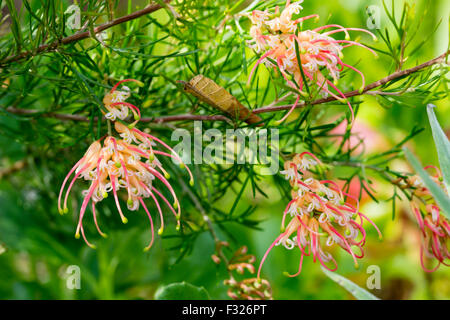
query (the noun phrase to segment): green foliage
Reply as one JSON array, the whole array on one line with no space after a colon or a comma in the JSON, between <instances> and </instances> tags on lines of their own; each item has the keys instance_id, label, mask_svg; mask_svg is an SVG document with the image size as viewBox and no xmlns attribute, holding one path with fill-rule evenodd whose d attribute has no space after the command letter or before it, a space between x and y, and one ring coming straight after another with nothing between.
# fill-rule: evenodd
<instances>
[{"instance_id":1,"label":"green foliage","mask_svg":"<svg viewBox=\"0 0 450 320\"><path fill-rule=\"evenodd\" d=\"M173 217L165 212L168 228L148 254L141 253L151 233L143 210L129 213L127 226L121 224L112 197L104 200L98 208L98 218L109 239L98 237L91 219L86 225L86 233L99 248L93 251L74 238L75 226L85 184L79 180L69 201L70 215L60 216L56 206L59 187L66 174L92 141L106 135L109 129L102 117L102 97L119 79L134 78L144 83L143 88L132 84L130 102L140 106L146 129L171 145L178 143L169 139L174 128L195 132L192 120L160 123L152 120L175 115L214 116L222 113L188 94L177 80L187 81L199 73L211 78L231 93L249 109L291 104L296 100L291 90L280 75L260 64L248 88L247 78L258 57L246 44L250 23L243 13L284 4L281 0L262 1L176 0L169 2L179 16L175 16L170 7L124 22L95 35L94 28L143 8L149 1L77 1L81 11L81 30L68 27L70 1L27 0L16 6L17 1L0 1L0 179L0 297L8 299L93 299L154 298L156 289L164 283L172 283L157 293L157 298L185 294L202 298L226 298L226 287L220 283L228 275L210 259L218 241L227 240L234 249L246 244L259 261L279 230L280 217L290 196L287 182L282 175L263 176L259 166L234 164L189 164L197 180L194 187L186 185L183 170L166 161L175 189L181 200L181 230L177 233ZM355 184L363 186L357 196L378 201L375 218L382 227L400 230L400 218L390 224L391 207L385 203L392 200L392 216L400 212L401 204L409 195L391 183L406 176L399 163L403 163L403 146L407 143L423 146L431 145L432 138L425 130L425 104L432 102L439 106L437 112L443 128L448 128L448 68L441 63L392 80L366 94L350 97L357 119L383 138L376 148L365 145L370 138L351 129L345 103L337 101L313 105L320 97L318 88L306 86L305 106L297 109L282 127L273 126L280 113L260 113L264 119L262 129L279 128L281 163L297 152L312 151L324 162L323 178L341 180L346 192ZM368 82L377 81L396 71L413 67L442 53L436 48L442 40L427 30L435 30L445 13L438 11L444 0L430 2L417 0L416 12L427 12L414 20L412 7L401 1L386 3L386 21L379 31L380 43L373 43L366 35L360 40L381 54L378 60L356 48L347 50L345 58L364 72ZM262 273L271 281L275 299L343 299L342 291L323 277L317 265L307 260L300 278L286 279L281 272L297 265L299 258L277 248ZM440 290L436 280L424 278L415 260L410 262L411 248L401 243L388 255L369 248L368 263L375 261L389 271L389 277L414 282L413 298L450 297L450 292ZM329 22L352 27L366 27L365 1L345 1L321 3L305 0L302 15L321 13L319 22L306 21L301 28L310 29ZM82 271L82 290L73 291L66 289L63 275L67 265L79 265ZM203 130L215 128L225 135L226 129L251 128L246 122L228 121L202 121ZM361 81L351 72L343 72L340 84L346 91L359 90ZM355 272L346 257L338 255L340 273ZM417 154L431 164L437 161L428 149L418 147ZM448 171L442 156L442 137L437 139L441 167L448 180ZM84 40L60 43L79 32L91 32ZM450 281L444 270L435 279ZM154 221L159 221L154 206L149 206ZM371 243L377 237L369 230L367 243ZM396 268L397 261L403 261L406 267ZM403 269L416 271L402 274Z\"/></svg>"},{"instance_id":2,"label":"green foliage","mask_svg":"<svg viewBox=\"0 0 450 320\"><path fill-rule=\"evenodd\" d=\"M414 155L406 148L404 148L404 152L406 157L411 164L414 169L422 179L425 185L430 191L436 201L449 220L450 218L450 199L448 195L435 183L423 168L423 167Z\"/></svg>"},{"instance_id":3,"label":"green foliage","mask_svg":"<svg viewBox=\"0 0 450 320\"><path fill-rule=\"evenodd\" d=\"M197 287L185 282L179 283L173 283L162 287L157 290L155 294L155 299L158 300L209 300L210 298L208 292L202 287Z\"/></svg>"},{"instance_id":4,"label":"green foliage","mask_svg":"<svg viewBox=\"0 0 450 320\"><path fill-rule=\"evenodd\" d=\"M360 287L348 279L342 276L335 272L332 272L322 267L321 267L323 272L332 280L337 283L344 288L357 299L360 300L379 300L379 298L378 298L366 290Z\"/></svg>"},{"instance_id":5,"label":"green foliage","mask_svg":"<svg viewBox=\"0 0 450 320\"><path fill-rule=\"evenodd\" d=\"M434 110L435 106L430 104L427 107L428 116L433 135L433 139L435 143L436 148L439 159L440 167L442 171L445 186L449 195L450 191L450 142L438 122Z\"/></svg>"}]
</instances>

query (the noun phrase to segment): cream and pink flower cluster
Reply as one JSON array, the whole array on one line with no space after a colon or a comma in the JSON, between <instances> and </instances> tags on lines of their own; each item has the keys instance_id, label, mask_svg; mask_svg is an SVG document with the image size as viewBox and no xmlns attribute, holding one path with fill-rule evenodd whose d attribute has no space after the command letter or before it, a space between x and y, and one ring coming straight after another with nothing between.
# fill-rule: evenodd
<instances>
[{"instance_id":1,"label":"cream and pink flower cluster","mask_svg":"<svg viewBox=\"0 0 450 320\"><path fill-rule=\"evenodd\" d=\"M425 186L422 180L419 176L412 176L407 178L402 187L412 189L412 198L410 202L411 210L417 221L421 231L421 238L420 259L422 268L427 272L433 272L442 264L449 267L450 257L450 221L440 213L441 211L430 191ZM433 168L437 173L432 177L435 183L439 185L445 192L445 188L440 170L433 166L427 166L425 169ZM437 259L437 265L430 269L427 266L426 260L432 260Z\"/></svg>"},{"instance_id":2,"label":"cream and pink flower cluster","mask_svg":"<svg viewBox=\"0 0 450 320\"><path fill-rule=\"evenodd\" d=\"M370 34L376 40L375 35L365 29L355 28L346 28L340 25L334 24L325 25L311 30L302 30L301 26L305 20L313 18L317 20L319 16L315 14L294 19L293 15L298 15L303 8L301 4L303 0L297 1L292 3L288 0L282 12L277 6L274 12L255 10L248 14L252 24L250 31L251 40L248 45L255 50L261 56L253 68L249 77L249 82L258 65L263 63L269 68L274 68L280 71L288 85L304 95L305 79L309 85L316 85L324 96L330 95L338 100L346 102L352 114L352 122L354 117L352 107L341 90L337 86L340 75L344 68L348 68L358 73L362 79L361 90L365 85L365 79L363 73L354 67L343 62L343 49L352 46L358 46L366 49L377 55L373 50L355 41L350 40L349 31L360 31ZM279 122L284 121L297 106L300 96L299 94L293 106ZM336 40L330 36L337 33L345 33L345 40Z\"/></svg>"},{"instance_id":3,"label":"cream and pink flower cluster","mask_svg":"<svg viewBox=\"0 0 450 320\"><path fill-rule=\"evenodd\" d=\"M274 246L282 246L289 250L297 247L301 254L298 272L290 276L297 276L301 271L304 256L312 256L314 262L318 261L324 267L332 271L337 270L337 263L330 252L331 246L337 246L343 249L351 255L357 267L357 259L364 257L363 247L366 240L366 232L363 226L363 221L366 220L374 226L381 239L381 233L375 224L366 216L359 211L359 203L357 197L345 192L334 182L330 180L317 180L315 176L320 162L312 153L306 152L295 155L292 161L285 161L284 170L280 172L288 179L292 188L291 193L292 200L288 204L284 212L281 224L282 232L269 247L262 259L258 272L259 277L263 263ZM286 219L290 220L285 228Z\"/></svg>"},{"instance_id":4,"label":"cream and pink flower cluster","mask_svg":"<svg viewBox=\"0 0 450 320\"><path fill-rule=\"evenodd\" d=\"M70 171L64 180L59 194L58 203L59 213L68 213L67 203L70 192L76 180L80 178L89 182L89 188L83 192L84 198L80 210L76 232L76 238L82 237L90 247L96 247L86 239L83 225L83 221L87 208L90 202L94 222L98 231L103 237L107 236L100 230L97 220L95 205L112 194L123 224L128 221L123 212L118 198L126 198L127 209L133 211L138 210L141 205L149 218L152 236L150 243L145 249L150 249L154 240L154 231L153 220L144 200L150 198L154 201L160 217L161 223L158 233L162 233L164 228L163 210L160 205L161 199L177 219L177 228L179 228L181 211L179 201L169 181L170 176L164 168L158 157L176 158L182 168L186 168L190 176L190 183L193 184L193 176L188 167L184 165L180 157L165 143L153 135L139 130L134 126L140 120L140 113L137 107L124 101L130 96L129 88L122 91L116 90L121 83L136 80L126 79L116 84L109 93L105 95L103 102L108 112L104 112L106 118L112 120L126 120L131 110L136 121L128 125L124 122L116 121L114 127L118 137L110 134L92 143L84 155ZM172 196L172 201L167 200L162 191L157 189L155 185L156 180L165 186ZM157 150L157 146L162 146L166 151ZM67 189L63 199L63 194L67 184ZM74 174L69 184L69 178Z\"/></svg>"},{"instance_id":5,"label":"cream and pink flower cluster","mask_svg":"<svg viewBox=\"0 0 450 320\"><path fill-rule=\"evenodd\" d=\"M272 290L270 284L267 280L254 277L255 269L254 264L256 260L255 255L248 254L248 250L247 246L243 246L233 253L229 260L225 262L230 278L224 281L224 284L229 287L227 292L229 297L235 300L272 300ZM218 264L224 261L217 255L213 255L212 258L214 262ZM218 248L216 244L216 251L221 249L220 247L225 246L229 247L227 242L220 242ZM246 272L253 276L243 276Z\"/></svg>"}]
</instances>

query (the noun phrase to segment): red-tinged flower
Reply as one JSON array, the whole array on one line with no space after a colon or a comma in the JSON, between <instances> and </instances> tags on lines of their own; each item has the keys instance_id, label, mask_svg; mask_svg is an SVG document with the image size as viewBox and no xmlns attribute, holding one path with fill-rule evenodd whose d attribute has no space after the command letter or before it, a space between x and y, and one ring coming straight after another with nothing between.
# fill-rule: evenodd
<instances>
[{"instance_id":1,"label":"red-tinged flower","mask_svg":"<svg viewBox=\"0 0 450 320\"><path fill-rule=\"evenodd\" d=\"M137 123L141 117L139 108L138 108L130 103L124 102L130 95L130 89L124 85L121 90L117 90L119 85L125 82L135 82L141 85L143 84L139 81L134 79L126 79L120 81L112 88L110 92L106 94L103 100L104 105L108 112L107 113L103 111L102 112L105 116L105 118L112 121L116 121L117 119L124 120L129 116L130 109L132 113L135 121L133 125Z\"/></svg>"},{"instance_id":2,"label":"red-tinged flower","mask_svg":"<svg viewBox=\"0 0 450 320\"><path fill-rule=\"evenodd\" d=\"M164 227L164 222L160 199L167 205L177 220L177 230L180 225L181 210L179 201L172 186L169 181L170 176L157 157L164 157L173 158L179 162L181 167L186 169L190 176L190 184L193 185L193 177L191 172L175 151L157 137L141 131L136 128L116 122L114 127L122 139L110 135L95 142L90 146L83 157L78 161L65 178L60 191L58 201L58 208L60 213L68 213L67 202L71 190L78 177L91 182L89 188L83 192L84 198L81 207L75 237L79 238L80 234L90 247L95 247L86 238L83 226L83 220L87 207L91 201L94 222L98 231L105 238L106 234L101 231L98 224L95 209L95 205L106 197L112 192L119 214L123 223L128 221L121 208L118 194L122 188L127 197L127 208L132 211L138 210L141 204L149 218L152 236L150 243L144 250L150 249L154 240L154 232L153 221L148 209L144 202L146 198L151 198L155 204L161 220L161 225L157 233L162 234ZM168 189L172 197L172 203L154 186L157 180ZM67 184L73 173L74 175L67 188L64 199L62 197ZM167 152L155 149L160 146L164 147ZM117 84L111 92L116 93ZM111 93L109 94L105 100L111 99Z\"/></svg>"},{"instance_id":3,"label":"red-tinged flower","mask_svg":"<svg viewBox=\"0 0 450 320\"><path fill-rule=\"evenodd\" d=\"M233 278L228 279L224 281L225 285L229 286L227 293L230 298L234 300L272 300L272 295L270 283L264 279L258 279L254 277L238 281Z\"/></svg>"},{"instance_id":4,"label":"red-tinged flower","mask_svg":"<svg viewBox=\"0 0 450 320\"><path fill-rule=\"evenodd\" d=\"M270 246L264 255L259 267L258 274L259 279L262 266L272 248L282 244L286 249L291 250L298 246L301 255L298 272L293 275L288 275L292 277L299 275L301 271L304 256L312 256L314 263L318 260L321 265L331 271L335 271L338 263L326 249L336 244L351 255L356 266L358 266L357 260L364 256L363 246L366 240L366 232L363 226L363 219L369 222L375 227L381 239L381 233L375 224L367 217L359 211L359 203L357 198L342 191L338 185L330 180L315 180L313 171L320 165L320 161L312 154L308 152L295 155L292 161L285 161L285 170L280 172L286 176L292 187L291 195L292 199L287 205L282 218L282 232ZM285 222L288 215L291 219L286 228ZM355 206L350 203L349 198L354 202ZM354 249L359 250L355 254Z\"/></svg>"},{"instance_id":5,"label":"red-tinged flower","mask_svg":"<svg viewBox=\"0 0 450 320\"><path fill-rule=\"evenodd\" d=\"M278 6L272 15L267 10L263 11L256 10L248 15L253 25L250 30L251 37L250 46L258 53L262 54L250 73L249 80L260 63L264 63L267 67L279 70L289 86L300 91L304 96L305 79L308 84L317 85L324 96L330 95L340 101L345 101L352 113L352 123L354 118L353 109L343 93L337 86L340 74L344 69L348 68L358 73L362 79L361 91L365 86L365 79L363 73L356 68L343 62L343 49L352 46L358 46L369 50L376 56L373 50L355 41L350 40L349 31L358 31L367 33L377 40L374 34L364 29L356 28L348 28L335 24L326 25L310 30L296 32L299 24L306 20L313 18L317 20L319 16L315 14L293 20L291 15L300 13L302 0L292 3L288 0L284 9L280 14ZM291 109L279 122L284 121L296 107L300 98L300 94ZM330 36L341 32L345 33L345 40L336 40ZM293 81L289 80L289 76L293 76Z\"/></svg>"},{"instance_id":6,"label":"red-tinged flower","mask_svg":"<svg viewBox=\"0 0 450 320\"><path fill-rule=\"evenodd\" d=\"M227 292L229 297L235 300L267 300L272 299L272 292L270 284L267 280L257 278L253 276L249 277L244 276L245 273L249 273L253 275L255 271L254 263L256 259L254 255L248 254L248 250L246 246L243 246L233 253L233 254L229 260L225 261L230 278L224 281L224 284L229 287ZM220 264L223 260L218 256L213 254L212 258L215 263ZM216 247L217 252L220 251L222 246L228 246L227 242L220 242Z\"/></svg>"},{"instance_id":7,"label":"red-tinged flower","mask_svg":"<svg viewBox=\"0 0 450 320\"><path fill-rule=\"evenodd\" d=\"M413 176L406 179L406 187L412 189L412 198L410 203L413 215L415 216L421 230L421 237L420 260L423 270L427 272L433 272L437 270L441 264L449 267L450 251L449 247L450 243L450 223L448 219L441 214L441 210L430 192L425 186L421 178L417 176ZM439 169L433 166L427 166L425 169L433 168L437 173L433 177L434 182L440 186L446 192L441 173ZM426 259L430 260L437 259L437 265L430 269L426 267Z\"/></svg>"}]
</instances>

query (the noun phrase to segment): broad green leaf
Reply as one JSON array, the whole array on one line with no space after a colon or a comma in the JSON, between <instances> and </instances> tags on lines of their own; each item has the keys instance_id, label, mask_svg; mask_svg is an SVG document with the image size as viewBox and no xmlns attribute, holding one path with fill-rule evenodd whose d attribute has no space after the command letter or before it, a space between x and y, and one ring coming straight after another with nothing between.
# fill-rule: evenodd
<instances>
[{"instance_id":1,"label":"broad green leaf","mask_svg":"<svg viewBox=\"0 0 450 320\"><path fill-rule=\"evenodd\" d=\"M428 104L427 109L428 117L429 119L433 137L436 147L439 160L440 166L443 176L445 185L448 193L450 193L450 143L447 137L441 127L439 123L433 110L436 106L432 104Z\"/></svg>"},{"instance_id":2,"label":"broad green leaf","mask_svg":"<svg viewBox=\"0 0 450 320\"><path fill-rule=\"evenodd\" d=\"M430 191L440 208L449 220L450 218L450 199L440 187L435 183L424 169L416 157L406 148L403 148L406 158L410 162L414 169L419 175L423 181L425 185Z\"/></svg>"},{"instance_id":3,"label":"broad green leaf","mask_svg":"<svg viewBox=\"0 0 450 320\"><path fill-rule=\"evenodd\" d=\"M356 299L361 300L381 300L366 290L360 287L348 279L334 272L332 272L322 267L321 267L323 272L332 280L340 285L344 288L356 298Z\"/></svg>"},{"instance_id":4,"label":"broad green leaf","mask_svg":"<svg viewBox=\"0 0 450 320\"><path fill-rule=\"evenodd\" d=\"M174 283L161 287L156 291L155 296L155 300L209 300L210 298L208 293L204 287L198 287L188 283L184 282Z\"/></svg>"}]
</instances>

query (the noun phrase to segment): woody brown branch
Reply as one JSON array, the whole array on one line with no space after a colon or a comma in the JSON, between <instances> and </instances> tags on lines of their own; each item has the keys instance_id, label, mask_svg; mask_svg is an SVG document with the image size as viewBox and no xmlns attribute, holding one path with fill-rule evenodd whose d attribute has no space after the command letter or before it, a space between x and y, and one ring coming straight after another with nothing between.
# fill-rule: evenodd
<instances>
[{"instance_id":1,"label":"woody brown branch","mask_svg":"<svg viewBox=\"0 0 450 320\"><path fill-rule=\"evenodd\" d=\"M450 49L447 52L435 58L424 63L409 69L398 71L388 76L370 84L363 88L363 90L355 90L344 93L344 97L348 98L365 94L370 94L369 91L401 77L406 76L431 66L435 64L443 62L446 57L450 53ZM263 107L258 109L251 110L256 114L262 113L281 111L290 109L293 105L284 105L280 106ZM298 104L295 108L300 108L309 105L314 105L321 104L337 100L335 97L329 96L329 97L316 100L309 102L303 102Z\"/></svg>"},{"instance_id":2,"label":"woody brown branch","mask_svg":"<svg viewBox=\"0 0 450 320\"><path fill-rule=\"evenodd\" d=\"M367 85L362 91L356 90L350 91L344 94L346 98L367 94L371 95L380 92L369 91L398 78L409 75L436 64L443 62L450 52L450 49L447 52L433 59L412 68L396 72L386 77ZM148 122L161 123L179 121L230 121L230 118L222 115L203 115L184 114L180 115L156 117L145 117L140 120L142 122ZM90 118L80 115L60 114L52 112L47 113L40 113L40 116L56 118L63 120L84 121L90 121ZM290 109L293 105L283 105L281 106L276 106L264 107L252 110L253 113L256 114L281 111ZM300 108L309 105L315 105L335 101L334 97L331 96L326 98L322 98L317 100L305 103L305 102L299 103L296 108ZM12 108L12 107L6 109L9 113L31 115L35 113L39 114L38 110Z\"/></svg>"},{"instance_id":3,"label":"woody brown branch","mask_svg":"<svg viewBox=\"0 0 450 320\"><path fill-rule=\"evenodd\" d=\"M203 121L231 121L228 117L221 115L202 115L184 114L179 115L168 116L154 117L144 117L139 120L142 122L146 122L161 123L179 121L196 121L194 120ZM7 112L20 115L28 115L30 116L37 115L41 117L54 118L62 120L67 120L87 122L91 121L91 118L85 116L68 114L62 114L51 112L42 113L37 110L16 108L12 107L8 107L6 110ZM94 117L94 121L98 121L98 117Z\"/></svg>"},{"instance_id":4,"label":"woody brown branch","mask_svg":"<svg viewBox=\"0 0 450 320\"><path fill-rule=\"evenodd\" d=\"M2 65L20 60L41 53L55 50L62 45L64 45L94 36L91 31L86 31L84 32L79 32L54 42L50 44L45 44L40 46L36 49L32 51L28 51L12 56L6 58L0 62L0 65ZM122 23L133 20L158 10L162 8L161 4L154 3L149 5L145 8L141 10L136 11L130 14L113 20L103 24L93 29L93 33L96 34ZM164 0L165 4L171 1L169 0Z\"/></svg>"}]
</instances>

